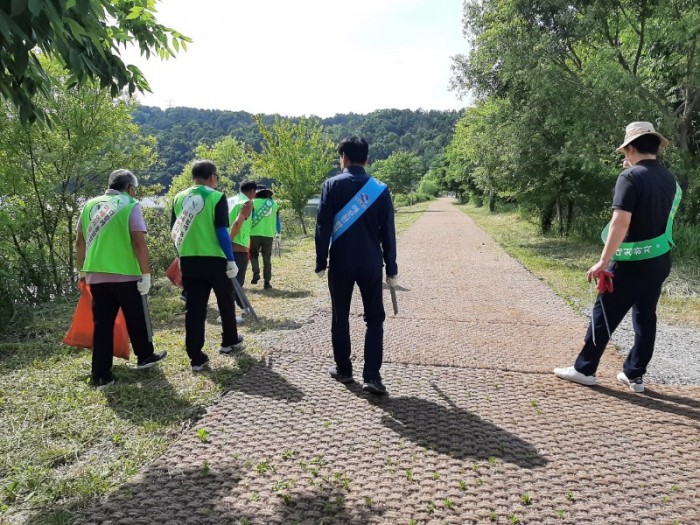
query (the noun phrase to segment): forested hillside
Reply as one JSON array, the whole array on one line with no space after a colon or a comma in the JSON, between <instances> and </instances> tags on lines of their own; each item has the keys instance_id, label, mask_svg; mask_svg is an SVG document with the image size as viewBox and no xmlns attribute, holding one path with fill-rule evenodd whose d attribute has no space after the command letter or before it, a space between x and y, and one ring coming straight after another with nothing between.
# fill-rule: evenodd
<instances>
[{"instance_id":1,"label":"forested hillside","mask_svg":"<svg viewBox=\"0 0 700 525\"><path fill-rule=\"evenodd\" d=\"M143 106L139 106L133 113L134 122L139 126L144 134L154 136L157 140L157 153L161 162L151 169L151 180L167 186L172 178L182 172L183 168L193 157L195 147L201 143L211 144L226 136L232 136L259 152L262 138L252 114L242 111L238 112L177 107L165 109ZM320 121L333 140L337 141L350 134L364 135L371 144L371 160L382 160L399 150L413 151L421 158L426 168L451 140L460 113L455 111L436 111L385 109L366 114L340 114ZM274 120L274 115L263 115L263 122L270 126Z\"/></svg>"}]
</instances>

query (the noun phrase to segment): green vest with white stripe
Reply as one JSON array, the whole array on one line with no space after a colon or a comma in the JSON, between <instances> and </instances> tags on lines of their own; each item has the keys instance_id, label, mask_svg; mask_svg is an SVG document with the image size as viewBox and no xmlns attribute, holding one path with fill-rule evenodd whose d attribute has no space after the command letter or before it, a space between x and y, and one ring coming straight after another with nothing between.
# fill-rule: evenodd
<instances>
[{"instance_id":1,"label":"green vest with white stripe","mask_svg":"<svg viewBox=\"0 0 700 525\"><path fill-rule=\"evenodd\" d=\"M214 222L216 206L224 194L205 185L196 185L178 193L173 202L173 209L176 219L171 235L172 236L178 226L178 221L183 213L190 212L193 216L193 220L183 226L185 230L183 239L179 247L176 245L180 257L195 256L209 256L226 258L217 238Z\"/></svg>"},{"instance_id":2,"label":"green vest with white stripe","mask_svg":"<svg viewBox=\"0 0 700 525\"><path fill-rule=\"evenodd\" d=\"M127 194L121 193L117 195L103 195L89 200L81 212L80 222L84 239L86 243L86 254L82 271L134 276L142 275L140 267L132 246L131 235L129 220L131 212L137 202Z\"/></svg>"},{"instance_id":3,"label":"green vest with white stripe","mask_svg":"<svg viewBox=\"0 0 700 525\"><path fill-rule=\"evenodd\" d=\"M252 215L251 232L251 236L274 237L276 232L276 225L278 205L275 201L270 198L257 198L253 200L254 209Z\"/></svg>"},{"instance_id":4,"label":"green vest with white stripe","mask_svg":"<svg viewBox=\"0 0 700 525\"><path fill-rule=\"evenodd\" d=\"M244 220L238 233L233 240L234 243L240 246L249 247L250 241L252 218L252 214ZM240 194L233 198L233 205L229 214L229 222L232 227L238 215L245 204L251 200L243 194Z\"/></svg>"}]
</instances>

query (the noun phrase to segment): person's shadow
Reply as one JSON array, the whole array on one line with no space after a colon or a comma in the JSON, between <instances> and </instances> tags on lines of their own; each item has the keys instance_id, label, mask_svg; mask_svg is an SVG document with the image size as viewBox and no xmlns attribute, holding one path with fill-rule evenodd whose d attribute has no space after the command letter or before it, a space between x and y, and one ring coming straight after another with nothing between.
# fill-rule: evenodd
<instances>
[{"instance_id":1,"label":"person's shadow","mask_svg":"<svg viewBox=\"0 0 700 525\"><path fill-rule=\"evenodd\" d=\"M245 373L230 374L226 370L214 369L203 372L222 386L224 390L242 392L252 396L269 398L291 402L299 402L304 396L303 391L288 381L281 375L273 370L268 363L268 358L264 357L256 361L243 351L232 356L237 362L239 367Z\"/></svg>"},{"instance_id":2,"label":"person's shadow","mask_svg":"<svg viewBox=\"0 0 700 525\"><path fill-rule=\"evenodd\" d=\"M545 466L548 462L531 444L470 412L459 407L433 383L432 387L449 406L416 397L369 396L361 391L360 384L350 384L347 388L360 397L369 398L369 402L385 411L386 415L382 417L382 424L419 446L424 447L457 459L472 459L483 460L493 457L499 458L506 462L513 463L522 468L535 468Z\"/></svg>"},{"instance_id":3,"label":"person's shadow","mask_svg":"<svg viewBox=\"0 0 700 525\"><path fill-rule=\"evenodd\" d=\"M147 370L137 370L131 367L119 366L113 368L117 381L113 387L108 387L104 391L108 404L118 416L139 426L153 421L162 424L169 424L198 417L204 414L204 405L193 403L187 398L179 395L165 376L161 368L157 366Z\"/></svg>"},{"instance_id":4,"label":"person's shadow","mask_svg":"<svg viewBox=\"0 0 700 525\"><path fill-rule=\"evenodd\" d=\"M647 388L643 394L639 394L598 385L595 390L596 392L627 402L637 405L643 408L672 414L690 419L696 422L700 421L700 400L658 392Z\"/></svg>"}]
</instances>

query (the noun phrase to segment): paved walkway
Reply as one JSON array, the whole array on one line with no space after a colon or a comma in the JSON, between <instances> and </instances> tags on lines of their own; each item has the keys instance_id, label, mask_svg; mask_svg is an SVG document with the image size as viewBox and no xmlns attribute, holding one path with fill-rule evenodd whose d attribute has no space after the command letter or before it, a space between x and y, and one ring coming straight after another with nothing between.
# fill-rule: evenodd
<instances>
[{"instance_id":1,"label":"paved walkway","mask_svg":"<svg viewBox=\"0 0 700 525\"><path fill-rule=\"evenodd\" d=\"M651 386L645 395L634 394L614 380L622 360L610 350L599 371L600 386L589 388L566 383L550 374L554 366L571 364L586 325L561 299L505 253L466 216L444 201L438 201L400 240L400 315L387 317L384 377L391 396L377 400L362 394L358 385L347 388L325 376L331 362L329 302L326 298L310 322L273 346L269 363L257 365L234 383L232 390L196 424L212 433L205 444L189 431L134 481L89 510L85 524L290 524L441 523L700 524L700 387ZM358 296L352 319L354 348L361 348L364 333ZM356 371L361 371L361 358L355 360Z\"/></svg>"}]
</instances>

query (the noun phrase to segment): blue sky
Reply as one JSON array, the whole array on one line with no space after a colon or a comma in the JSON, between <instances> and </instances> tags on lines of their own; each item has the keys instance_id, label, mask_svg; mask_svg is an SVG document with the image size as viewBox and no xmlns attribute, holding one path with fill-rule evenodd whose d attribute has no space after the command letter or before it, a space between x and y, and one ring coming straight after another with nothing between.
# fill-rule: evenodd
<instances>
[{"instance_id":1,"label":"blue sky","mask_svg":"<svg viewBox=\"0 0 700 525\"><path fill-rule=\"evenodd\" d=\"M140 66L150 83L154 94L139 95L141 103L163 107L183 106L299 116L304 115L331 116L337 113L364 113L383 108L462 109L467 103L448 90L453 55L467 52L467 44L462 34L462 0L296 0L162 0L157 5L159 21L194 39L187 52L167 61L152 59L146 61L132 51L124 53L125 61Z\"/></svg>"}]
</instances>

